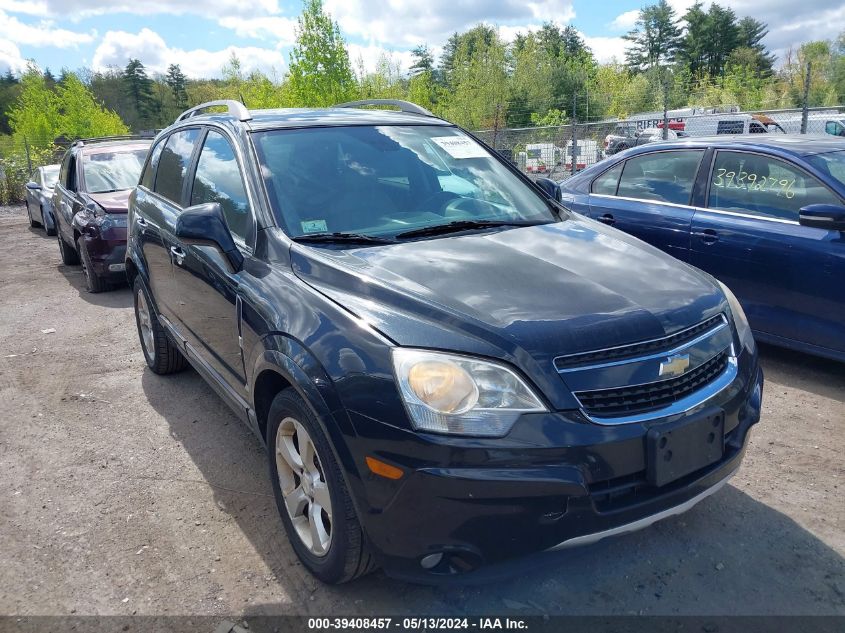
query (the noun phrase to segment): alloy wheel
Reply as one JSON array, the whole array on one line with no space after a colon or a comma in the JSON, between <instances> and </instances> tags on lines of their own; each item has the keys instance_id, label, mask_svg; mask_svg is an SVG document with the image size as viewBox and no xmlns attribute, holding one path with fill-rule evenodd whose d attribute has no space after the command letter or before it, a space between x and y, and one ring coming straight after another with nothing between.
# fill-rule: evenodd
<instances>
[{"instance_id":1,"label":"alloy wheel","mask_svg":"<svg viewBox=\"0 0 845 633\"><path fill-rule=\"evenodd\" d=\"M151 319L151 313L146 300L143 290L139 288L137 292L137 310L138 320L142 343L146 352L151 359L155 357L154 334Z\"/></svg>"},{"instance_id":2,"label":"alloy wheel","mask_svg":"<svg viewBox=\"0 0 845 633\"><path fill-rule=\"evenodd\" d=\"M331 544L332 534L332 509L330 493L322 465L313 441L308 432L300 422L287 416L281 423L276 436L275 457L280 487L287 511L294 529L302 542L313 555L321 557L327 554Z\"/></svg>"}]
</instances>

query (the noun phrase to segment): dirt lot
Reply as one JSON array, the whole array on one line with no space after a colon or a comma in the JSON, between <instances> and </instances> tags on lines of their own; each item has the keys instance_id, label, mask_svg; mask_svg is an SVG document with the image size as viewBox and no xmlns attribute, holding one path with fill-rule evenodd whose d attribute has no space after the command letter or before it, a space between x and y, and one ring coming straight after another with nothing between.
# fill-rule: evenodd
<instances>
[{"instance_id":1,"label":"dirt lot","mask_svg":"<svg viewBox=\"0 0 845 633\"><path fill-rule=\"evenodd\" d=\"M0 209L0 552L0 614L432 614L845 614L845 366L770 348L762 350L766 379L763 422L755 429L745 464L730 485L689 512L632 535L551 556L518 578L483 587L435 588L397 583L378 573L346 587L325 587L306 574L287 543L268 485L264 456L258 442L193 371L162 378L147 370L138 344L128 288L94 296L85 292L80 268L61 266L55 239L29 228L21 207Z\"/></svg>"}]
</instances>

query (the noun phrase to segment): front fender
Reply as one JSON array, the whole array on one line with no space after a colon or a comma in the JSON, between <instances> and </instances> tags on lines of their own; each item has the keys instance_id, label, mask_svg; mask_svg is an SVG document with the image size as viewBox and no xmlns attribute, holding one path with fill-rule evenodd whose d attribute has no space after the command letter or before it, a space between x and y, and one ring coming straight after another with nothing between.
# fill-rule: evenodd
<instances>
[{"instance_id":1,"label":"front fender","mask_svg":"<svg viewBox=\"0 0 845 633\"><path fill-rule=\"evenodd\" d=\"M264 351L255 355L250 381L251 389L251 409L257 412L255 386L257 377L267 370L278 374L296 390L309 407L329 440L360 518L362 513L356 500L364 498L362 476L357 462L349 447L356 434L347 414L340 401L332 383L313 358L295 341L283 335L271 335L264 339ZM306 364L308 371L292 359L297 356L312 361ZM266 444L266 436L262 438Z\"/></svg>"}]
</instances>

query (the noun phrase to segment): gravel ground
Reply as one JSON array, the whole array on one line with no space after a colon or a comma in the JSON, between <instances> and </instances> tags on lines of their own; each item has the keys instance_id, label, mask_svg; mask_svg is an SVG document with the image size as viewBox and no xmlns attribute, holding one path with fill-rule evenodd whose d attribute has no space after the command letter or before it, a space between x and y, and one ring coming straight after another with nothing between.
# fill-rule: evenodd
<instances>
[{"instance_id":1,"label":"gravel ground","mask_svg":"<svg viewBox=\"0 0 845 633\"><path fill-rule=\"evenodd\" d=\"M599 614L845 614L845 468L845 365L770 348L761 350L766 377L763 420L755 429L743 468L727 487L686 514L637 533L587 547L546 556L519 577L484 586L426 587L392 581L379 572L347 586L327 587L309 577L289 547L271 495L263 452L254 437L193 370L170 377L157 377L146 368L137 339L129 291L125 288L99 295L85 293L80 268L61 266L55 239L28 227L22 207L0 209L0 508L0 614L32 615L91 614L221 615L226 614Z\"/></svg>"}]
</instances>

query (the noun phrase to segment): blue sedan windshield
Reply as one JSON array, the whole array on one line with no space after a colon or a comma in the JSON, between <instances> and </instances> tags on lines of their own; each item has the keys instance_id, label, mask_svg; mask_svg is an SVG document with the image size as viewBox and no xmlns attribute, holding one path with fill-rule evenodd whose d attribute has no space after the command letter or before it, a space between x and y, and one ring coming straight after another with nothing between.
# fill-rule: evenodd
<instances>
[{"instance_id":1,"label":"blue sedan windshield","mask_svg":"<svg viewBox=\"0 0 845 633\"><path fill-rule=\"evenodd\" d=\"M340 232L388 238L404 232L460 221L543 223L556 221L547 202L476 141L456 128L441 126L410 126L388 125L279 130L254 133L254 139L268 193L276 215L290 236Z\"/></svg>"}]
</instances>

